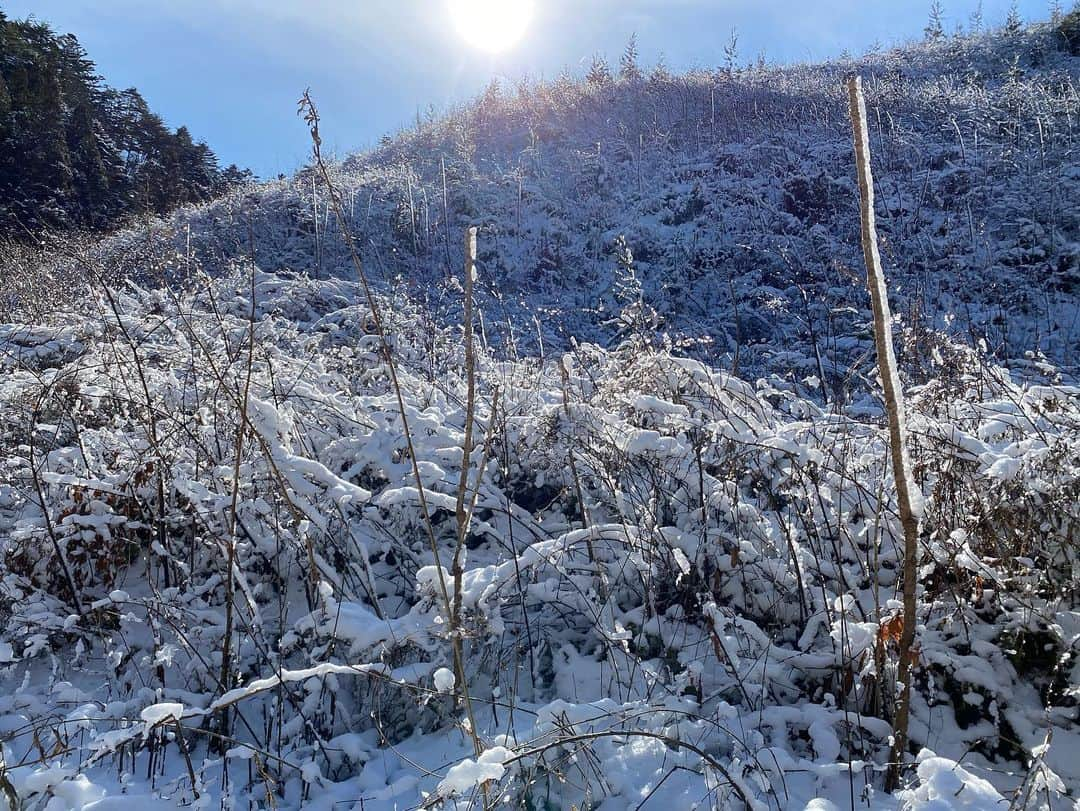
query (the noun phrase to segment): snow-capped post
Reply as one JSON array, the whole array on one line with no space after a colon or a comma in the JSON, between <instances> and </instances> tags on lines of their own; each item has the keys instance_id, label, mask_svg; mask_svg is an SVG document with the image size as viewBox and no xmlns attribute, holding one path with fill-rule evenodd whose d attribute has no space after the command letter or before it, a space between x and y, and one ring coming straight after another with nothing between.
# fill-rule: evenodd
<instances>
[{"instance_id":1,"label":"snow-capped post","mask_svg":"<svg viewBox=\"0 0 1080 811\"><path fill-rule=\"evenodd\" d=\"M452 573L454 580L454 603L451 618L452 625L456 626L460 619L461 601L462 554L468 530L469 516L467 506L469 486L469 468L474 436L476 397L475 356L473 322L473 288L476 271L477 245L477 229L474 225L466 230L464 249L465 260L464 273L463 329L464 354L466 381L466 409L464 419L464 432L462 448L462 459L456 501L457 541L452 566ZM459 673L457 677L462 678L464 674Z\"/></svg>"},{"instance_id":2,"label":"snow-capped post","mask_svg":"<svg viewBox=\"0 0 1080 811\"><path fill-rule=\"evenodd\" d=\"M887 791L893 791L898 785L902 763L907 744L911 692L910 677L913 657L917 656L915 641L918 538L921 502L910 476L910 464L907 453L903 393L898 374L891 332L891 315L876 234L873 183L866 112L860 76L849 78L848 87L860 197L862 246L873 310L875 343L888 421L890 449L899 513L904 535L903 582L903 625L899 646L898 683L899 693L896 699L891 748L885 786Z\"/></svg>"},{"instance_id":3,"label":"snow-capped post","mask_svg":"<svg viewBox=\"0 0 1080 811\"><path fill-rule=\"evenodd\" d=\"M322 277L322 245L320 240L319 221L319 215L317 191L317 178L314 172L311 177L313 222L315 255L315 275L316 281Z\"/></svg>"}]
</instances>

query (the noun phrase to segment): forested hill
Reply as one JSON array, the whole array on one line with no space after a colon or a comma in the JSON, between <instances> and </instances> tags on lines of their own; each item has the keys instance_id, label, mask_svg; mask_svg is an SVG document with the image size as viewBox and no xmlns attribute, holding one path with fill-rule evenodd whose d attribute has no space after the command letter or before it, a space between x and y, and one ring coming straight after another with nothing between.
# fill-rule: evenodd
<instances>
[{"instance_id":1,"label":"forested hill","mask_svg":"<svg viewBox=\"0 0 1080 811\"><path fill-rule=\"evenodd\" d=\"M185 126L170 130L135 88L118 90L108 87L96 73L95 65L73 34L60 35L36 20L11 20L0 10L0 236L22 236L44 228L107 231L144 212L165 213L180 205L207 200L233 183L251 175L233 165L223 170L208 145L195 140Z\"/></svg>"}]
</instances>

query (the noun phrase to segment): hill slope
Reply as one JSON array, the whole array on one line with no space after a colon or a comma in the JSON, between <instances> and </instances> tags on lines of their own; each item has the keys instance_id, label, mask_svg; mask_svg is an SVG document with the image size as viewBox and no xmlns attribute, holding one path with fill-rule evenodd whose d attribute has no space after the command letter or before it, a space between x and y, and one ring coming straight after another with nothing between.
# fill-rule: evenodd
<instances>
[{"instance_id":1,"label":"hill slope","mask_svg":"<svg viewBox=\"0 0 1080 811\"><path fill-rule=\"evenodd\" d=\"M1079 208L1075 138L1079 58L1071 55L1057 33L1044 25L1027 31L953 39L843 63L671 76L659 70L641 81L526 83L510 94L494 87L473 105L386 140L381 149L346 160L338 175L361 246L376 278L402 281L431 307L456 320L456 293L436 291L461 260L459 235L466 224L479 224L489 340L530 352L561 347L572 337L609 343L618 307L617 237L625 236L645 301L659 313L664 330L693 354L732 367L737 352L743 373L791 372L823 378L827 397L843 402L864 371L869 341L859 248L857 206L843 76L854 70L866 76L882 237L897 312L913 336L909 367L916 373L922 361L917 333L939 328L966 342L981 341L997 358L1022 359L1033 350L1070 369L1077 363L1080 332L1076 303L1080 285ZM164 231L164 240L210 266L249 252L249 228L260 264L326 275L352 275L322 190L304 172L288 183L265 186L184 215ZM147 239L139 232L133 271Z\"/></svg>"}]
</instances>

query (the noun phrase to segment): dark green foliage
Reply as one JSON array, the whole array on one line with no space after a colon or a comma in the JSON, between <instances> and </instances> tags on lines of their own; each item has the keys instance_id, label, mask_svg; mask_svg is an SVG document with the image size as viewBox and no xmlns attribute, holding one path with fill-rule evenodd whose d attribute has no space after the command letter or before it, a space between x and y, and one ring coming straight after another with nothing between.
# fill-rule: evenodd
<instances>
[{"instance_id":1,"label":"dark green foliage","mask_svg":"<svg viewBox=\"0 0 1080 811\"><path fill-rule=\"evenodd\" d=\"M11 21L0 12L0 236L21 237L44 228L75 228L96 231L108 230L144 213L164 214L182 204L203 201L223 191L229 185L250 179L251 175L232 166L222 172L212 151L203 143L195 142L185 127L172 131L154 114L136 89L117 91L104 87L84 49L73 35L57 35L46 25L33 20Z\"/></svg>"},{"instance_id":2,"label":"dark green foliage","mask_svg":"<svg viewBox=\"0 0 1080 811\"><path fill-rule=\"evenodd\" d=\"M1058 35L1061 49L1075 55L1080 55L1080 2L1070 12L1062 17L1055 27ZM0 110L2 110L3 102L3 92L0 88Z\"/></svg>"},{"instance_id":3,"label":"dark green foliage","mask_svg":"<svg viewBox=\"0 0 1080 811\"><path fill-rule=\"evenodd\" d=\"M814 176L794 175L783 182L783 209L805 223L812 225L827 220L831 213L830 198L830 180L823 171Z\"/></svg>"}]
</instances>

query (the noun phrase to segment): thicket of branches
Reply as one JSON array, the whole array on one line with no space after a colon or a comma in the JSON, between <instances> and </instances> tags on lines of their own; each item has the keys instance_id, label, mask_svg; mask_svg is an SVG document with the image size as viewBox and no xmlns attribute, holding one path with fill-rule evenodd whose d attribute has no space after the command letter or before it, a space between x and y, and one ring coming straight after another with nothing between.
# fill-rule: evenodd
<instances>
[{"instance_id":1,"label":"thicket of branches","mask_svg":"<svg viewBox=\"0 0 1080 811\"><path fill-rule=\"evenodd\" d=\"M506 362L479 345L472 454L462 477L468 390L461 337L397 295L379 300L412 434L408 443L371 311L356 284L263 273L247 265L212 280L190 267L185 288L103 290L60 324L2 327L0 520L5 536L4 639L19 663L52 657L55 681L77 681L87 671L107 680L108 706L80 690L66 709L23 692L14 697L27 724L5 736L8 774L25 797L38 796L18 776L53 763L147 771L174 799L219 790L266 805L354 791L364 767L383 747L464 724L455 697L468 690L483 755L463 772L417 776L444 800L496 778L514 800L553 807L620 794L602 763L636 762L673 790L708 792L717 801L784 807L811 779L872 793L887 758L896 663L900 540L885 433L874 419L830 418L814 404L760 380L756 387L660 348L633 330L612 351L584 345L556 360ZM938 336L931 382L914 391L910 404L916 479L926 498L920 581L920 659L914 670L911 745L966 747L968 768L1028 760L1051 728L1070 735L1076 646L1059 613L1077 600L1080 405L1075 388L1017 385L1005 371ZM461 554L457 620L449 626L426 521L445 566ZM1016 793L1055 786L1057 762L1041 754ZM455 512L462 480L475 504L465 536ZM447 629L457 627L464 650L460 671Z\"/></svg>"}]
</instances>

